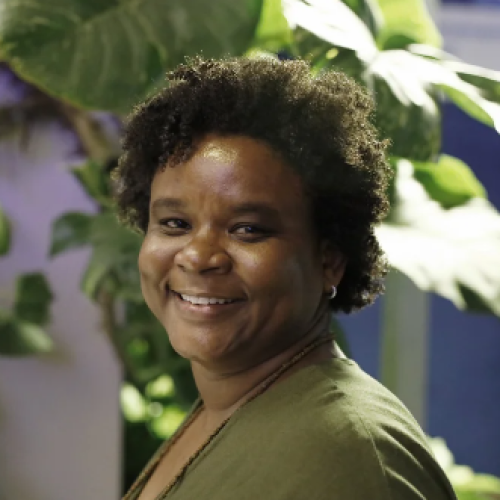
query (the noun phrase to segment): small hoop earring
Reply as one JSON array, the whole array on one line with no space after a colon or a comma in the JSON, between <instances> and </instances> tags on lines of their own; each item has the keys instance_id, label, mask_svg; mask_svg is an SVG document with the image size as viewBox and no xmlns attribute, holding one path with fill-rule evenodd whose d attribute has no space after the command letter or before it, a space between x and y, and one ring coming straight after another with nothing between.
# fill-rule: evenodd
<instances>
[{"instance_id":1,"label":"small hoop earring","mask_svg":"<svg viewBox=\"0 0 500 500\"><path fill-rule=\"evenodd\" d=\"M335 297L337 294L337 289L333 284L331 287L332 291L330 296L330 300L335 298Z\"/></svg>"}]
</instances>

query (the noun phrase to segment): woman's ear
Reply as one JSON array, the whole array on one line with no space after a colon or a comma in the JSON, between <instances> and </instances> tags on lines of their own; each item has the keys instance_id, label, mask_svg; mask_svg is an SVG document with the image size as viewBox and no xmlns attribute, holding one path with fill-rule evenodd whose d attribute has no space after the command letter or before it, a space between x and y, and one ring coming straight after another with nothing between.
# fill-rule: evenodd
<instances>
[{"instance_id":1,"label":"woman's ear","mask_svg":"<svg viewBox=\"0 0 500 500\"><path fill-rule=\"evenodd\" d=\"M322 243L321 249L323 272L324 288L326 293L330 293L332 286L337 287L341 281L345 272L347 260L341 252L330 243L326 241Z\"/></svg>"}]
</instances>

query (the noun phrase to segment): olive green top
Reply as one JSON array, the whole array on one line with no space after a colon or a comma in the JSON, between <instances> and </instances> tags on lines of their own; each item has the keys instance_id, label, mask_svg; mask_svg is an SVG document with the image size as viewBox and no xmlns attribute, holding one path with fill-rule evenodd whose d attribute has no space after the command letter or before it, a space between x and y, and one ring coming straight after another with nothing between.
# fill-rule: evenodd
<instances>
[{"instance_id":1,"label":"olive green top","mask_svg":"<svg viewBox=\"0 0 500 500\"><path fill-rule=\"evenodd\" d=\"M304 368L277 384L235 413L226 426L190 466L184 475L164 498L170 500L423 500L448 500L456 499L449 482L429 451L424 434L403 404L390 392L360 369L356 363L347 359L334 359L325 363Z\"/></svg>"}]
</instances>

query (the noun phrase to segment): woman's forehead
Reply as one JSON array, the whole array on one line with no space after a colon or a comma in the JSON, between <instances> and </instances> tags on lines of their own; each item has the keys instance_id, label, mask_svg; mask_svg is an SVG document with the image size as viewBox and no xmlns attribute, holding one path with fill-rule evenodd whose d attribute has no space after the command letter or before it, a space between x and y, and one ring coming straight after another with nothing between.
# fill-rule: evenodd
<instances>
[{"instance_id":1,"label":"woman's forehead","mask_svg":"<svg viewBox=\"0 0 500 500\"><path fill-rule=\"evenodd\" d=\"M151 197L171 195L190 197L209 194L224 199L231 199L251 201L271 201L278 205L284 205L300 203L304 197L302 181L290 166L269 146L263 142L244 136L208 136L196 144L196 150L187 161L172 167L167 167L158 172L153 181Z\"/></svg>"}]
</instances>

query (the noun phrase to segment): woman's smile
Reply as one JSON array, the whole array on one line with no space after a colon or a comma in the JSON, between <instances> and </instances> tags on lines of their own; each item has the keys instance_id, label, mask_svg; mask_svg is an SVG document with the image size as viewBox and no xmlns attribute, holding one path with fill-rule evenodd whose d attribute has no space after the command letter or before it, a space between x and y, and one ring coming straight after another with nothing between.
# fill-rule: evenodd
<instances>
[{"instance_id":1,"label":"woman's smile","mask_svg":"<svg viewBox=\"0 0 500 500\"><path fill-rule=\"evenodd\" d=\"M184 316L187 320L202 321L220 317L222 315L232 314L245 304L245 300L237 298L221 298L212 294L197 295L186 293L180 293L173 290L166 290L169 296L168 300L172 300L178 309L179 313Z\"/></svg>"}]
</instances>

